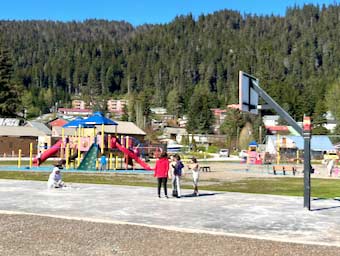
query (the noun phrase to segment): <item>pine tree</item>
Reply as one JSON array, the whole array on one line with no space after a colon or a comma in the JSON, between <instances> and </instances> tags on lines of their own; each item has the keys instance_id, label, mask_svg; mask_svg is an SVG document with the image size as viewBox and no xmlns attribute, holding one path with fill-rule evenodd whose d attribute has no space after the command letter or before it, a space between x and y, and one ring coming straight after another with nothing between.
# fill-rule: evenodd
<instances>
[{"instance_id":1,"label":"pine tree","mask_svg":"<svg viewBox=\"0 0 340 256\"><path fill-rule=\"evenodd\" d=\"M212 125L214 120L214 117L211 110L211 96L207 88L201 85L196 87L194 92L190 100L188 116L187 130L191 133L211 133L212 129Z\"/></svg>"},{"instance_id":2,"label":"pine tree","mask_svg":"<svg viewBox=\"0 0 340 256\"><path fill-rule=\"evenodd\" d=\"M8 51L0 47L0 117L16 117L20 106L19 93L17 87L12 83L11 79L12 69L12 65L10 61Z\"/></svg>"}]
</instances>

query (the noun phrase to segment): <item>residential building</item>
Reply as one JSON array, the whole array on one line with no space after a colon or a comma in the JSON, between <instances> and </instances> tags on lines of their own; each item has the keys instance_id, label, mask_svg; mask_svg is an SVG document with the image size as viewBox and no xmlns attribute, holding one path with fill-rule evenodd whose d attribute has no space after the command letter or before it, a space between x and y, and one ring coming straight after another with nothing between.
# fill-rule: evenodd
<instances>
[{"instance_id":1,"label":"residential building","mask_svg":"<svg viewBox=\"0 0 340 256\"><path fill-rule=\"evenodd\" d=\"M166 108L158 107L154 107L156 108L150 108L151 113L153 113L159 115L163 115L167 114L167 112Z\"/></svg>"},{"instance_id":2,"label":"residential building","mask_svg":"<svg viewBox=\"0 0 340 256\"><path fill-rule=\"evenodd\" d=\"M263 122L266 127L277 126L278 124L279 118L281 118L277 115L266 115L262 117Z\"/></svg>"},{"instance_id":3,"label":"residential building","mask_svg":"<svg viewBox=\"0 0 340 256\"><path fill-rule=\"evenodd\" d=\"M114 113L116 116L120 116L123 115L124 111L124 107L128 105L128 100L123 99L117 100L111 99L107 101L107 108L110 113Z\"/></svg>"},{"instance_id":4,"label":"residential building","mask_svg":"<svg viewBox=\"0 0 340 256\"><path fill-rule=\"evenodd\" d=\"M51 129L50 129L43 123L35 121L29 121L24 125L27 127L33 127L44 133L45 133L46 136L51 136L52 134Z\"/></svg>"},{"instance_id":5,"label":"residential building","mask_svg":"<svg viewBox=\"0 0 340 256\"><path fill-rule=\"evenodd\" d=\"M86 105L85 101L81 100L72 100L72 108L77 109L86 109Z\"/></svg>"},{"instance_id":6,"label":"residential building","mask_svg":"<svg viewBox=\"0 0 340 256\"><path fill-rule=\"evenodd\" d=\"M334 132L334 130L336 127L337 123L334 117L331 113L332 112L328 111L325 116L327 121L327 123L323 125L325 128L331 132Z\"/></svg>"},{"instance_id":7,"label":"residential building","mask_svg":"<svg viewBox=\"0 0 340 256\"><path fill-rule=\"evenodd\" d=\"M212 109L211 110L215 118L215 125L216 125L220 126L224 121L226 117L227 110L225 109L214 108Z\"/></svg>"},{"instance_id":8,"label":"residential building","mask_svg":"<svg viewBox=\"0 0 340 256\"><path fill-rule=\"evenodd\" d=\"M67 108L59 108L58 110L58 114L69 116L87 116L92 115L92 112L94 112L90 109L83 109Z\"/></svg>"},{"instance_id":9,"label":"residential building","mask_svg":"<svg viewBox=\"0 0 340 256\"><path fill-rule=\"evenodd\" d=\"M69 122L61 118L56 118L52 120L48 122L47 123L47 127L48 125L51 129L52 128L56 126L61 127L64 125L68 123Z\"/></svg>"},{"instance_id":10,"label":"residential building","mask_svg":"<svg viewBox=\"0 0 340 256\"><path fill-rule=\"evenodd\" d=\"M178 121L177 121L180 128L186 128L186 127L188 120L186 116L181 117L183 118L178 118Z\"/></svg>"},{"instance_id":11,"label":"residential building","mask_svg":"<svg viewBox=\"0 0 340 256\"><path fill-rule=\"evenodd\" d=\"M0 126L11 126L13 127L20 126L21 121L19 119L11 118L0 118Z\"/></svg>"},{"instance_id":12,"label":"residential building","mask_svg":"<svg viewBox=\"0 0 340 256\"><path fill-rule=\"evenodd\" d=\"M164 128L163 134L161 138L162 141L166 141L171 140L178 142L176 143L181 143L183 138L183 137L187 137L188 141L191 142L193 138L197 144L205 145L209 145L223 141L226 141L226 136L224 135L218 135L198 134L189 134L186 130L185 128L184 128L165 127L167 128Z\"/></svg>"},{"instance_id":13,"label":"residential building","mask_svg":"<svg viewBox=\"0 0 340 256\"><path fill-rule=\"evenodd\" d=\"M302 136L293 136L287 135L283 136L273 135L267 135L266 138L266 147L265 151L271 154L277 154L279 148L280 154L284 154L289 155L293 158L296 158L296 151L304 151L304 140ZM311 154L313 159L322 159L324 152L328 151L335 150L335 148L331 142L328 136L324 135L313 135L311 139Z\"/></svg>"},{"instance_id":14,"label":"residential building","mask_svg":"<svg viewBox=\"0 0 340 256\"><path fill-rule=\"evenodd\" d=\"M19 126L14 127L6 126L0 126L0 156L17 156L20 149L23 156L28 157L30 150L30 142L33 146L34 153L35 155L38 149L38 145L43 145L47 144L49 147L51 143L50 136L43 131L40 130L35 127Z\"/></svg>"}]
</instances>

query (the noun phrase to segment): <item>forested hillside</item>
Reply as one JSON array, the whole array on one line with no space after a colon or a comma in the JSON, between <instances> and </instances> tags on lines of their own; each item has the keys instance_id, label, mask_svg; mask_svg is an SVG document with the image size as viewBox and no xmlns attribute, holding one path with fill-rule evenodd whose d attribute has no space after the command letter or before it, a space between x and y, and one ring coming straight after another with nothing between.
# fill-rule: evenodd
<instances>
[{"instance_id":1,"label":"forested hillside","mask_svg":"<svg viewBox=\"0 0 340 256\"><path fill-rule=\"evenodd\" d=\"M208 15L203 15L195 19L190 15L177 17L170 23L163 25L147 25L134 28L129 23L98 20L89 20L82 22L22 21L0 21L1 45L9 51L13 66L12 80L17 84L22 85L22 102L32 113L45 112L57 102L65 106L73 96L79 96L87 100L123 96L129 94L142 101L145 109L150 106L165 106L171 112L177 115L189 112L189 106L195 97L206 97L209 107L224 107L228 104L237 103L238 87L238 71L243 70L259 78L261 86L297 119L302 119L303 114L318 116L335 105L336 98L327 96L327 91L332 91L332 96L338 91L340 70L340 6L336 5L326 7L307 5L302 8L294 7L287 9L285 17L244 15L234 11L224 10Z\"/></svg>"}]
</instances>

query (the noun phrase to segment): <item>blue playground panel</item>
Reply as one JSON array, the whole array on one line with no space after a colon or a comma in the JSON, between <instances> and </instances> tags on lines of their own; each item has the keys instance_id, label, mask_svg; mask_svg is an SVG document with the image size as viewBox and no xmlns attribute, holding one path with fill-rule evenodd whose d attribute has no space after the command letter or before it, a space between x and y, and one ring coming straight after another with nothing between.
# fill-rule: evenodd
<instances>
[{"instance_id":1,"label":"blue playground panel","mask_svg":"<svg viewBox=\"0 0 340 256\"><path fill-rule=\"evenodd\" d=\"M140 174L151 174L155 173L152 171L148 171L143 169L131 170L120 169L114 170L107 170L103 171L95 170L82 170L82 171L75 169L63 169L62 172L67 173L111 173ZM23 171L50 172L52 171L53 167L51 166L31 167L33 168L25 167L21 167L19 168L15 166L0 166L0 171Z\"/></svg>"}]
</instances>

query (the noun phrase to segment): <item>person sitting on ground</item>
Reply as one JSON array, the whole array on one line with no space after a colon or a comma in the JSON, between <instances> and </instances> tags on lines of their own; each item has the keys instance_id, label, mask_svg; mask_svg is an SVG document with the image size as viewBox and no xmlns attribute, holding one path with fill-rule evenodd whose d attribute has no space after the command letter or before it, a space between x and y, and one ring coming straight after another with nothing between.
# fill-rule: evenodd
<instances>
[{"instance_id":1,"label":"person sitting on ground","mask_svg":"<svg viewBox=\"0 0 340 256\"><path fill-rule=\"evenodd\" d=\"M49 189L54 188L61 188L65 186L64 182L62 181L62 177L60 171L60 170L56 165L53 169L53 170L49 176L48 183L47 185Z\"/></svg>"}]
</instances>

